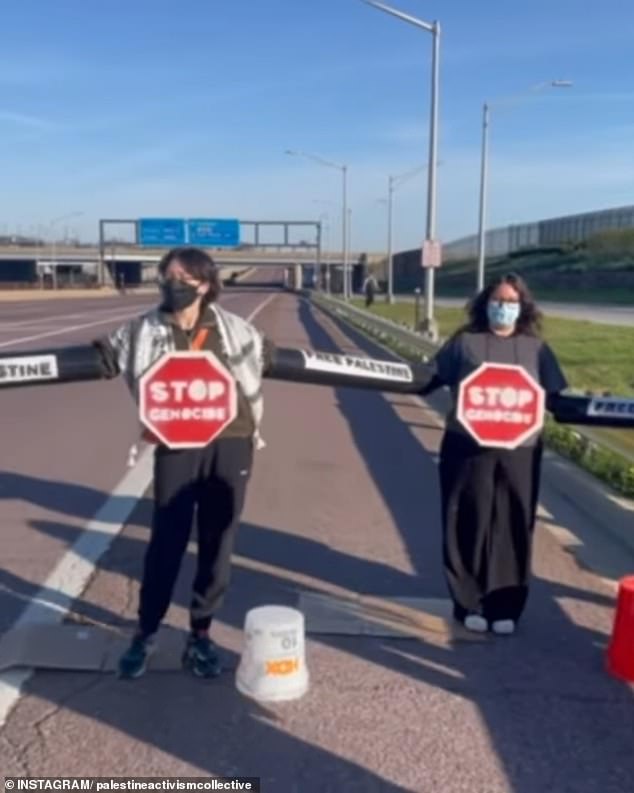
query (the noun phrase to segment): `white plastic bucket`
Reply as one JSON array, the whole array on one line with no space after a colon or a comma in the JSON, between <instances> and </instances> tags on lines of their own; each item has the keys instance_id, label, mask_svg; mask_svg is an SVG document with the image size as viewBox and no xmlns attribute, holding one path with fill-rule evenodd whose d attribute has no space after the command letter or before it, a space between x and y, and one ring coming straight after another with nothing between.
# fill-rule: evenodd
<instances>
[{"instance_id":1,"label":"white plastic bucket","mask_svg":"<svg viewBox=\"0 0 634 793\"><path fill-rule=\"evenodd\" d=\"M262 701L286 701L300 698L308 691L309 677L305 656L305 630L304 615L299 611L288 607L271 605L254 608L246 614L244 629L244 647L236 675L236 688L245 696Z\"/></svg>"}]
</instances>

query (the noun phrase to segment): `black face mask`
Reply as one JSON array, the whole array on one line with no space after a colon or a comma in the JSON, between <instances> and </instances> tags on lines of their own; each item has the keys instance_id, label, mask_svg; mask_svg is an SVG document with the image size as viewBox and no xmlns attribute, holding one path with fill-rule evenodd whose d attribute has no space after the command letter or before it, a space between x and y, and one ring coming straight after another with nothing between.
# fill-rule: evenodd
<instances>
[{"instance_id":1,"label":"black face mask","mask_svg":"<svg viewBox=\"0 0 634 793\"><path fill-rule=\"evenodd\" d=\"M169 312L176 312L184 310L193 304L199 295L197 287L174 279L169 279L161 286L161 290L163 298L162 303L162 308Z\"/></svg>"}]
</instances>

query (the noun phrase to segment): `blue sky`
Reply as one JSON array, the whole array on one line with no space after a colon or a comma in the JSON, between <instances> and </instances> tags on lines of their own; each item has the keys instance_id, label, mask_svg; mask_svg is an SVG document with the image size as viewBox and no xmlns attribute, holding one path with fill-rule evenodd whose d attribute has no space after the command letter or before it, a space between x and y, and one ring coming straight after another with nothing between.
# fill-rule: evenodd
<instances>
[{"instance_id":1,"label":"blue sky","mask_svg":"<svg viewBox=\"0 0 634 793\"><path fill-rule=\"evenodd\" d=\"M3 45L0 55L0 230L34 232L62 214L81 211L83 215L63 223L86 239L95 239L99 217L238 217L242 219L313 219L328 214L331 245L340 238L341 174L283 152L286 148L303 150L348 165L353 249L380 251L385 247L387 177L425 164L427 153L431 36L355 0L10 0L4 0L2 12ZM391 4L428 20L439 19L442 26L438 235L447 242L477 229L481 102L528 92L532 85L553 79L573 79L574 88L541 92L510 106L492 109L489 226L634 202L634 5L624 0L533 0L517 4L502 0L391 0ZM396 192L396 249L418 245L425 231L426 177L423 171Z\"/></svg>"}]
</instances>

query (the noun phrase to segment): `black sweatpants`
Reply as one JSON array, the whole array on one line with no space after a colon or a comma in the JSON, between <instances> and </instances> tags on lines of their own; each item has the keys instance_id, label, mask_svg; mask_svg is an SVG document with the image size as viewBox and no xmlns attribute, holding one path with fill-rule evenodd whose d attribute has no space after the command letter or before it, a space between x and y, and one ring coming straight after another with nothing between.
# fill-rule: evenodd
<instances>
[{"instance_id":1,"label":"black sweatpants","mask_svg":"<svg viewBox=\"0 0 634 793\"><path fill-rule=\"evenodd\" d=\"M526 604L531 566L532 543L538 498L542 451L542 444L510 450L481 448L472 438L448 430L441 445L439 467L442 501L444 566L456 618L462 620L469 613L478 614L491 621L505 619L519 620Z\"/></svg>"},{"instance_id":2,"label":"black sweatpants","mask_svg":"<svg viewBox=\"0 0 634 793\"><path fill-rule=\"evenodd\" d=\"M252 467L253 447L251 439L235 438L221 438L202 450L170 450L162 446L156 448L154 466L154 510L151 535L145 558L139 608L140 631L146 636L156 632L169 607L181 564L188 544L195 516L198 536L198 559L190 609L190 627L195 631L208 629L213 616L222 603L230 578L231 557L236 531L239 524Z\"/></svg>"}]
</instances>

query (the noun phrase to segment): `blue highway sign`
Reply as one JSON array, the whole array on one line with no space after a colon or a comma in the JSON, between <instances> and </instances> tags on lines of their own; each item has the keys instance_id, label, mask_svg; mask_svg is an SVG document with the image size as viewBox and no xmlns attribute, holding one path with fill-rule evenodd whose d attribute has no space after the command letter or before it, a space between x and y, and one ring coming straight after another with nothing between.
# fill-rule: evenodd
<instances>
[{"instance_id":1,"label":"blue highway sign","mask_svg":"<svg viewBox=\"0 0 634 793\"><path fill-rule=\"evenodd\" d=\"M188 232L189 244L200 246L219 247L221 246L232 247L239 245L240 241L240 224L238 219L192 219L188 221Z\"/></svg>"},{"instance_id":2,"label":"blue highway sign","mask_svg":"<svg viewBox=\"0 0 634 793\"><path fill-rule=\"evenodd\" d=\"M139 244L145 246L181 246L186 244L186 227L184 219L174 219L146 218L138 220L138 236Z\"/></svg>"}]
</instances>

